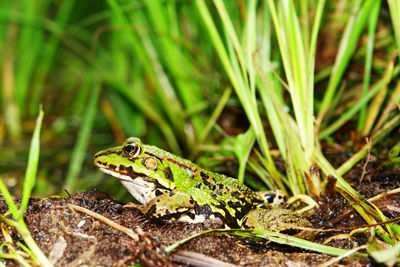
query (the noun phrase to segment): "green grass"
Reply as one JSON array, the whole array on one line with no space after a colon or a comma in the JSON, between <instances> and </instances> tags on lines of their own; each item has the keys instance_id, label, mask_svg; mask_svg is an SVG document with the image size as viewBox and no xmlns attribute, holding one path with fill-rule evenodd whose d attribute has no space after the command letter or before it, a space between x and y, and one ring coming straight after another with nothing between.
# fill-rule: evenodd
<instances>
[{"instance_id":1,"label":"green grass","mask_svg":"<svg viewBox=\"0 0 400 267\"><path fill-rule=\"evenodd\" d=\"M198 237L203 235L215 232L229 233L231 232L235 235L245 237L254 238L256 237L268 240L275 243L284 245L288 245L316 252L324 253L329 255L340 256L347 254L349 251L344 249L328 246L316 243L310 241L280 233L270 231L252 230L230 229L231 230L223 229L212 229L201 232L197 234L184 239L180 241L165 248L165 252L169 253L176 249L179 246L185 243L190 240ZM356 253L356 255L361 256L366 256L366 254Z\"/></svg>"},{"instance_id":2,"label":"green grass","mask_svg":"<svg viewBox=\"0 0 400 267\"><path fill-rule=\"evenodd\" d=\"M91 95L90 100L84 112L82 123L74 149L72 153L71 159L68 170L65 183L65 188L69 190L76 190L75 186L77 183L78 178L84 158L84 155L86 151L86 148L90 140L91 133L93 126L97 109L99 95L100 93L100 89L99 85L93 84L92 85L94 88Z\"/></svg>"},{"instance_id":3,"label":"green grass","mask_svg":"<svg viewBox=\"0 0 400 267\"><path fill-rule=\"evenodd\" d=\"M204 0L186 1L135 1L127 3L117 0L100 1L95 8L84 2L43 0L38 3L26 0L0 2L0 143L12 148L31 133L33 116L42 102L47 115L43 142L60 157L54 157L54 167L44 167L38 178L45 186L32 190L43 197L48 188L75 190L93 187L113 188L90 168L92 153L120 142L127 136L137 136L149 143L195 160L203 156L236 156L238 163L237 178L245 183L258 187L283 190L296 197L306 194L318 200L323 191L327 176L332 175L338 180L338 188L369 222L385 220L381 213L348 185L343 176L369 152L369 145L359 142L361 149L336 170L325 157L321 144L334 143L345 125L354 131L355 141L370 137L372 146L389 141L388 133L400 124L398 109L400 93L398 54L393 52L400 49L400 5L395 1L349 1L340 6L334 1L292 1L255 0L241 1ZM377 231L389 244L396 238L397 225L387 229L381 228ZM277 168L276 151L283 162L284 170ZM235 114L244 114L247 120L236 121ZM331 50L328 60L323 56ZM234 137L226 134L233 129Z\"/></svg>"},{"instance_id":4,"label":"green grass","mask_svg":"<svg viewBox=\"0 0 400 267\"><path fill-rule=\"evenodd\" d=\"M28 205L32 190L35 184L38 166L40 149L40 130L44 114L41 109L39 114L33 135L29 153L28 165L26 170L22 198L19 207L17 206L2 180L0 180L0 190L8 206L13 219L10 219L3 215L0 215L0 220L11 227L15 227L18 232L24 241L27 247L22 244L18 244L20 248L29 253L35 263L41 266L53 266L37 245L30 233L24 221L24 213ZM9 258L14 259L24 265L26 265L21 257L19 257L12 247L2 244L0 252L0 258ZM9 253L4 253L3 250L7 246Z\"/></svg>"}]
</instances>

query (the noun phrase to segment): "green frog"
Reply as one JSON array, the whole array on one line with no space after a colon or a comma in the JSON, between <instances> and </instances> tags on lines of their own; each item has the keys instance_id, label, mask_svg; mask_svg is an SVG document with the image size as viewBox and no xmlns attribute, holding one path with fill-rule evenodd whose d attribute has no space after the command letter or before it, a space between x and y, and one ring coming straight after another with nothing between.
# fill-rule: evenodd
<instances>
[{"instance_id":1,"label":"green frog","mask_svg":"<svg viewBox=\"0 0 400 267\"><path fill-rule=\"evenodd\" d=\"M278 207L284 202L284 195L282 191L269 192L259 192L253 191L236 179L204 169L190 161L153 146L143 144L139 138L131 137L126 140L123 145L96 153L94 157L94 163L102 171L118 178L135 199L142 204L137 206L142 212L151 218L182 221L192 223L200 223L206 220L219 218L227 227L236 228L242 227L247 228L255 228L282 232L286 230L294 230L286 225L311 226L310 222L303 218L295 212Z\"/></svg>"}]
</instances>

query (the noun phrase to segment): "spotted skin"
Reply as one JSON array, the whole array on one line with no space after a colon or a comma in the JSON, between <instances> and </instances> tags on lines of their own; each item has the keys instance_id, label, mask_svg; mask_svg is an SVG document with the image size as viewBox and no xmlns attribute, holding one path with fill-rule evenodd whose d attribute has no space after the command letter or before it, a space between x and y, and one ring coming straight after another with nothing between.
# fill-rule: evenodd
<instances>
[{"instance_id":1,"label":"spotted skin","mask_svg":"<svg viewBox=\"0 0 400 267\"><path fill-rule=\"evenodd\" d=\"M254 229L254 219L261 215L253 210L265 209L261 213L268 217L269 211L283 202L284 196L282 192L255 192L251 190L236 179L208 171L185 159L153 146L145 145L137 138L128 138L122 146L117 147L98 152L94 157L94 163L104 172L120 179L123 184L136 199L142 204L139 209L148 216L152 218L178 220L190 222L200 222L212 218L220 218L227 226L235 228L250 226ZM294 222L297 218L292 211L284 213L293 214ZM265 228L269 224L263 223L261 227Z\"/></svg>"}]
</instances>

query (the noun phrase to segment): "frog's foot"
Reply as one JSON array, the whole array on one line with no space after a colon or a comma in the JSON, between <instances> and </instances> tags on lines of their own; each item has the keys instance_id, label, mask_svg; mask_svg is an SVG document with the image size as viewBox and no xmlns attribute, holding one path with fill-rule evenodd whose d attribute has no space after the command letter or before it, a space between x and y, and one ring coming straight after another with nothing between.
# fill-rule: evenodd
<instances>
[{"instance_id":1,"label":"frog's foot","mask_svg":"<svg viewBox=\"0 0 400 267\"><path fill-rule=\"evenodd\" d=\"M127 203L122 207L125 208L132 208L141 209L144 207L142 206L144 205L135 203L129 202Z\"/></svg>"},{"instance_id":2,"label":"frog's foot","mask_svg":"<svg viewBox=\"0 0 400 267\"><path fill-rule=\"evenodd\" d=\"M140 210L144 215L146 212L146 205L139 204L130 202L126 203L123 207L124 208L132 208Z\"/></svg>"},{"instance_id":3,"label":"frog's foot","mask_svg":"<svg viewBox=\"0 0 400 267\"><path fill-rule=\"evenodd\" d=\"M246 228L252 228L273 231L297 236L298 237L308 239L312 239L313 235L311 231L302 230L299 228L306 227L310 227L312 226L310 222L295 212L287 209L274 208L270 209L264 208L257 208L250 211L244 218L244 222L242 225Z\"/></svg>"}]
</instances>

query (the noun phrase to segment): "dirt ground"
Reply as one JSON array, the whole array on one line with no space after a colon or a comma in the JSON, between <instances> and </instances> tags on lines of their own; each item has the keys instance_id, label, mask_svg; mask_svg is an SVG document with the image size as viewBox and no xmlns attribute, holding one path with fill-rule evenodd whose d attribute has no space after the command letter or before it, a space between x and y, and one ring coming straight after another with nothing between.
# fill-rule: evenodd
<instances>
[{"instance_id":1,"label":"dirt ground","mask_svg":"<svg viewBox=\"0 0 400 267\"><path fill-rule=\"evenodd\" d=\"M212 221L201 224L193 224L166 222L162 223L149 220L135 208L123 208L124 204L113 200L105 193L93 189L64 198L32 199L25 215L25 220L34 238L40 247L56 266L129 266L139 262L144 266L230 266L234 265L257 266L305 266L321 264L331 259L331 256L267 242L220 233L211 233L194 239L184 244L169 254L163 252L166 247L184 238L208 229L222 228L218 222ZM338 228L366 224L341 195L327 192L320 203L320 209L308 218L312 223L314 228ZM396 169L375 171L375 165L372 161L364 171L362 162L345 177L357 191L369 198L400 186L400 170ZM400 205L400 195L391 195L374 202L389 218L399 217L398 209L391 208ZM345 238L334 238L326 245L349 249L365 244L369 237L367 233L355 234L350 241ZM114 222L133 230L133 237L91 216L71 208L71 204L86 208L109 219ZM375 265L372 259L365 257L341 259L337 264L348 266L366 266ZM317 233L314 241L322 243L332 236L349 232L348 230L328 233ZM0 211L3 215L8 210L4 200L0 198ZM14 229L8 228L14 241L22 241ZM6 261L6 266L17 266L14 261ZM5 241L0 231L0 243ZM365 174L360 183L361 173Z\"/></svg>"}]
</instances>

